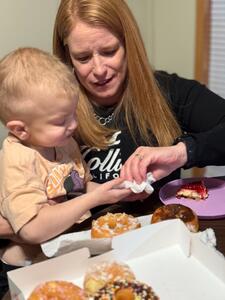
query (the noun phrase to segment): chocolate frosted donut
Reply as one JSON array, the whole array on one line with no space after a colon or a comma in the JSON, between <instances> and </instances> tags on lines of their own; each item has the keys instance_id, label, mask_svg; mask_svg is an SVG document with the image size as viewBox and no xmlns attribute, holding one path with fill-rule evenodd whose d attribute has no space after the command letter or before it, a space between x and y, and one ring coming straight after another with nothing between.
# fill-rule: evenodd
<instances>
[{"instance_id":1,"label":"chocolate frosted donut","mask_svg":"<svg viewBox=\"0 0 225 300\"><path fill-rule=\"evenodd\" d=\"M94 295L92 299L95 300L137 300L135 299L142 300L159 300L158 296L156 295L151 287L144 283L137 281L115 281L115 282L107 284Z\"/></svg>"},{"instance_id":2,"label":"chocolate frosted donut","mask_svg":"<svg viewBox=\"0 0 225 300\"><path fill-rule=\"evenodd\" d=\"M185 206L180 204L169 204L160 207L155 210L152 216L151 223L156 223L165 220L174 219L178 219L182 220L191 232L197 232L199 228L198 218L194 211L188 207Z\"/></svg>"}]
</instances>

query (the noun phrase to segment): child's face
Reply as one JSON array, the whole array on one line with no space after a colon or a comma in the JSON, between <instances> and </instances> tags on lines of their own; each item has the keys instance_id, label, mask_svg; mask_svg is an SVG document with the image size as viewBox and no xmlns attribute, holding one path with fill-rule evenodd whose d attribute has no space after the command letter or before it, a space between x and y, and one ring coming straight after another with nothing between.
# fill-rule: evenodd
<instances>
[{"instance_id":1,"label":"child's face","mask_svg":"<svg viewBox=\"0 0 225 300\"><path fill-rule=\"evenodd\" d=\"M37 94L36 98L34 92L35 102L34 111L34 115L30 116L30 120L27 126L29 134L29 139L26 141L29 145L39 147L49 147L62 146L66 144L72 136L77 125L76 117L75 113L77 104L77 97L69 98L64 95L60 95L54 96L46 94L46 96L41 96Z\"/></svg>"}]
</instances>

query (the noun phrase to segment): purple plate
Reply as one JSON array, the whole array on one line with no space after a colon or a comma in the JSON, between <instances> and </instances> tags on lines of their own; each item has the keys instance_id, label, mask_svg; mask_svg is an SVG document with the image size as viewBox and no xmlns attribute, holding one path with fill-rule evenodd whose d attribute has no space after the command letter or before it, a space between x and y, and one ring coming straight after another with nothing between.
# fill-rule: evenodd
<instances>
[{"instance_id":1,"label":"purple plate","mask_svg":"<svg viewBox=\"0 0 225 300\"><path fill-rule=\"evenodd\" d=\"M159 193L159 197L161 201L165 204L182 204L194 210L197 215L202 219L221 218L225 217L225 181L220 179L212 178L186 178L172 181L166 184L160 189ZM192 199L184 198L177 199L175 195L178 189L184 184L191 182L200 181L198 180L203 180L208 190L209 195L207 199L197 201Z\"/></svg>"}]
</instances>

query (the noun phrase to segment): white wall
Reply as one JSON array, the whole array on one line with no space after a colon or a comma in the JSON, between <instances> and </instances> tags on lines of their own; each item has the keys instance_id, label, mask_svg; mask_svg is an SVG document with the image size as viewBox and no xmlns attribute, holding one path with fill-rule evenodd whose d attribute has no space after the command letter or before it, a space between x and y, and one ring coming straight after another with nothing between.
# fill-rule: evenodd
<instances>
[{"instance_id":1,"label":"white wall","mask_svg":"<svg viewBox=\"0 0 225 300\"><path fill-rule=\"evenodd\" d=\"M1 57L10 51L21 46L31 46L38 47L51 52L51 44L52 30L55 16L59 2L59 0L0 0L0 35L1 39L0 56Z\"/></svg>"},{"instance_id":2,"label":"white wall","mask_svg":"<svg viewBox=\"0 0 225 300\"><path fill-rule=\"evenodd\" d=\"M146 49L151 62L152 62L153 57L152 52L153 50L151 46L152 45L153 37L153 30L154 26L153 21L153 12L154 14L153 5L155 0L126 0L126 1L131 9L136 19L140 29L143 39L145 43Z\"/></svg>"},{"instance_id":3,"label":"white wall","mask_svg":"<svg viewBox=\"0 0 225 300\"><path fill-rule=\"evenodd\" d=\"M176 72L183 76L189 78L193 77L194 63L194 41L195 19L195 0L127 0L128 3L137 19L146 47L151 63L157 69L163 69L172 72ZM60 0L0 0L0 38L1 42L0 53L0 58L15 48L23 46L31 46L41 48L47 51L51 51L53 23L58 6ZM0 124L0 144L6 132Z\"/></svg>"},{"instance_id":4,"label":"white wall","mask_svg":"<svg viewBox=\"0 0 225 300\"><path fill-rule=\"evenodd\" d=\"M194 78L195 42L195 24L196 0L127 0L127 2L134 13L136 17L143 36L151 63L155 69L165 70L169 72L175 72L187 78Z\"/></svg>"},{"instance_id":5,"label":"white wall","mask_svg":"<svg viewBox=\"0 0 225 300\"><path fill-rule=\"evenodd\" d=\"M153 11L154 9L153 18L154 27L153 44L153 62L157 69L163 69L171 72L175 72L187 78L193 78L194 74L195 41L195 11L196 0L154 0Z\"/></svg>"},{"instance_id":6,"label":"white wall","mask_svg":"<svg viewBox=\"0 0 225 300\"><path fill-rule=\"evenodd\" d=\"M59 4L59 0L0 0L0 38L1 42L0 53L0 58L16 48L19 47L31 46L41 48L44 50L51 52L52 44L52 31L56 12ZM0 122L0 147L3 138L5 137L7 132Z\"/></svg>"}]
</instances>

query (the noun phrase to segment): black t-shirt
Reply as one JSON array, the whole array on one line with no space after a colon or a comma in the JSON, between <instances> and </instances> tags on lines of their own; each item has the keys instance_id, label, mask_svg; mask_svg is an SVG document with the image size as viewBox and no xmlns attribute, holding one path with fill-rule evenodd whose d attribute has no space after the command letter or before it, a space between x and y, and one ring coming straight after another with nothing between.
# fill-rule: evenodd
<instances>
[{"instance_id":1,"label":"black t-shirt","mask_svg":"<svg viewBox=\"0 0 225 300\"><path fill-rule=\"evenodd\" d=\"M194 153L192 160L187 163L189 167L195 166L202 167L212 164L217 165L225 165L225 101L220 97L209 90L203 85L193 80L188 80L180 77L175 74L169 74L165 72L159 71L155 73L155 77L161 90L172 109L183 131L188 133L191 137L193 141ZM121 129L112 136L112 142L108 149L104 151L89 148L85 146L81 147L82 154L90 169L94 181L102 183L119 176L121 166L134 151L139 146L145 145L143 141L138 136L137 143L134 142L128 130L124 125L121 119ZM167 177L157 182L155 185L159 187L171 180L179 178L180 170L177 170Z\"/></svg>"}]
</instances>

